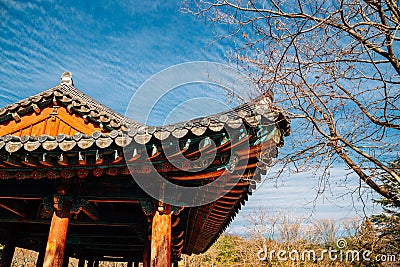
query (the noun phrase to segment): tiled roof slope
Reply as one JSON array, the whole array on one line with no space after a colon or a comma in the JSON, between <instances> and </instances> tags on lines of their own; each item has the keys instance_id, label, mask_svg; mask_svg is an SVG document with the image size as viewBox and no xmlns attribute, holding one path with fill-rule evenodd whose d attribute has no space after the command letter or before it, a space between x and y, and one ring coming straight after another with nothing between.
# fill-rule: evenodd
<instances>
[{"instance_id":1,"label":"tiled roof slope","mask_svg":"<svg viewBox=\"0 0 400 267\"><path fill-rule=\"evenodd\" d=\"M116 112L93 99L74 87L72 78L68 79L69 73L63 73L61 84L45 91L0 109L0 124L10 120L17 120L24 115L55 104L64 106L70 112L81 115L84 119L89 120L99 125L109 133L96 132L89 136L78 133L70 137L63 135L56 138L47 136L33 137L26 137L7 136L0 137L0 149L5 146L8 152L15 152L13 148L20 148L29 141L33 141L37 145L31 146L38 148L39 144L49 140L59 143L60 148L69 150L70 145L62 146L63 142L75 140L82 149L89 143L95 143L100 147L114 143L121 146L131 143L132 139L139 144L146 144L154 137L159 140L164 140L169 137L182 138L189 134L201 136L208 130L215 132L219 132L226 127L236 129L244 123L252 127L256 127L266 121L273 123L281 130L282 134L279 146L283 145L283 137L290 134L290 123L288 118L281 109L273 106L270 98L264 95L250 102L230 110L209 116L174 124L159 127L147 126L132 120ZM124 133L124 139L120 136ZM13 143L8 146L9 141Z\"/></svg>"}]
</instances>

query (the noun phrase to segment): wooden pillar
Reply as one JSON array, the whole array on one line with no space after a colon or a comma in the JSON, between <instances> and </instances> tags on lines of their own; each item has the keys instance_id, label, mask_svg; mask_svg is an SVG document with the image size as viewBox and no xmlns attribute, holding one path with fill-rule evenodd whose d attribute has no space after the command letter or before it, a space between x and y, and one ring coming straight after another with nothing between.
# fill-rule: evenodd
<instances>
[{"instance_id":1,"label":"wooden pillar","mask_svg":"<svg viewBox=\"0 0 400 267\"><path fill-rule=\"evenodd\" d=\"M52 219L48 239L46 249L46 253L43 266L46 267L62 267L63 265L67 233L69 220L68 216L59 217L54 211Z\"/></svg>"},{"instance_id":2,"label":"wooden pillar","mask_svg":"<svg viewBox=\"0 0 400 267\"><path fill-rule=\"evenodd\" d=\"M80 260L79 258L78 267L84 267L85 265L85 260L81 258Z\"/></svg>"},{"instance_id":3,"label":"wooden pillar","mask_svg":"<svg viewBox=\"0 0 400 267\"><path fill-rule=\"evenodd\" d=\"M0 267L9 267L11 266L15 250L15 245L13 241L11 240L7 242L6 242L2 252L2 256L0 262Z\"/></svg>"},{"instance_id":4,"label":"wooden pillar","mask_svg":"<svg viewBox=\"0 0 400 267\"><path fill-rule=\"evenodd\" d=\"M88 260L88 262L87 266L90 267L94 267L94 260Z\"/></svg>"},{"instance_id":5,"label":"wooden pillar","mask_svg":"<svg viewBox=\"0 0 400 267\"><path fill-rule=\"evenodd\" d=\"M171 233L172 229L171 224L171 213L169 205L164 205L162 209L158 208L153 217L152 224L151 247L151 267L160 267L171 266Z\"/></svg>"}]
</instances>

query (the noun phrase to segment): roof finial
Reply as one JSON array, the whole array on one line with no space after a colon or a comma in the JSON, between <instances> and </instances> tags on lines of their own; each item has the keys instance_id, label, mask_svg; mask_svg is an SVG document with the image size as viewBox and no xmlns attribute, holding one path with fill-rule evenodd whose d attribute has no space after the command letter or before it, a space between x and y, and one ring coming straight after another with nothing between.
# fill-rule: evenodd
<instances>
[{"instance_id":1,"label":"roof finial","mask_svg":"<svg viewBox=\"0 0 400 267\"><path fill-rule=\"evenodd\" d=\"M73 85L72 74L69 72L67 71L63 73L61 77L61 83L59 84Z\"/></svg>"}]
</instances>

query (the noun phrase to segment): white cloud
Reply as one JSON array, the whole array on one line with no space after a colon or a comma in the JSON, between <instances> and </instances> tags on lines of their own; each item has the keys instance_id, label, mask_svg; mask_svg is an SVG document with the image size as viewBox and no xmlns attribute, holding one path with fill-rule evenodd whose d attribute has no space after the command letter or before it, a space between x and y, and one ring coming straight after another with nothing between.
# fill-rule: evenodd
<instances>
[{"instance_id":1,"label":"white cloud","mask_svg":"<svg viewBox=\"0 0 400 267\"><path fill-rule=\"evenodd\" d=\"M262 183L248 200L230 227L230 231L235 232L239 232L243 230L243 226L247 223L246 218L249 213L255 212L261 208L266 208L271 211L280 210L313 220L318 219L332 219L339 222L351 218L357 218L361 220L366 215L370 215L378 212L382 209L372 202L372 198L378 199L380 197L372 192L370 188L363 186L360 187L359 178L345 167L340 165L330 168L330 179L326 183L324 192L320 194L321 188L319 185L320 178L311 171L302 173L290 174L286 172L277 180L271 180L264 178Z\"/></svg>"}]
</instances>

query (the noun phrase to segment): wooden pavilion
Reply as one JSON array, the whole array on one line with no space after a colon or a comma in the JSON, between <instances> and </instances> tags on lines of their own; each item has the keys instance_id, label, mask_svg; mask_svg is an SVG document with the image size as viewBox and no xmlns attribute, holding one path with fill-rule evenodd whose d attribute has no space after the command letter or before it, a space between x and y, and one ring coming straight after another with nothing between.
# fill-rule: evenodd
<instances>
[{"instance_id":1,"label":"wooden pavilion","mask_svg":"<svg viewBox=\"0 0 400 267\"><path fill-rule=\"evenodd\" d=\"M39 251L37 266L67 266L69 257L79 258L79 266L96 266L101 260L124 261L135 267L140 261L145 266L169 266L177 263L182 254L200 253L206 251L226 228L233 219L269 166L290 130L289 120L279 108L273 106L270 97L264 95L236 108L216 115L161 127L146 126L131 120L115 112L89 97L74 87L71 74L66 72L62 77L60 85L0 109L0 243L5 245L0 266L10 266L15 246ZM160 189L163 198L154 198L131 177L136 176L144 178L151 186L155 172L174 185L194 187L213 183L211 189L200 191L193 198L194 203L169 204L172 197L179 202L179 193ZM168 148L164 144L174 144L178 149L166 156ZM201 154L206 158L200 164L197 160ZM206 203L196 207L195 202ZM169 161L175 157L174 165ZM181 161L182 157L190 161Z\"/></svg>"}]
</instances>

